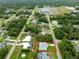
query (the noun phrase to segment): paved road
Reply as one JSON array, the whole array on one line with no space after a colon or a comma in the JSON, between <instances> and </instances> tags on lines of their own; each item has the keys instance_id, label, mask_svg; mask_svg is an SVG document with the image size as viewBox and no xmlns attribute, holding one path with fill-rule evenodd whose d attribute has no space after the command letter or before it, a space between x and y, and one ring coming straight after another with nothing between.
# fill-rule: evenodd
<instances>
[{"instance_id":1,"label":"paved road","mask_svg":"<svg viewBox=\"0 0 79 59\"><path fill-rule=\"evenodd\" d=\"M79 28L79 25L72 25L76 28ZM64 25L57 25L57 27L62 27Z\"/></svg>"},{"instance_id":2,"label":"paved road","mask_svg":"<svg viewBox=\"0 0 79 59\"><path fill-rule=\"evenodd\" d=\"M24 31L26 26L24 24L24 26L21 31L19 35L16 40L15 44L13 46L6 57L6 59L10 59L11 56L15 48L16 47L19 40L21 36ZM28 22L27 20L26 24L29 24L29 22L34 15L37 8L37 5L29 17Z\"/></svg>"},{"instance_id":3,"label":"paved road","mask_svg":"<svg viewBox=\"0 0 79 59\"><path fill-rule=\"evenodd\" d=\"M29 23L29 22L34 15L38 7L39 6L36 6L29 18L27 22L28 25Z\"/></svg>"},{"instance_id":4,"label":"paved road","mask_svg":"<svg viewBox=\"0 0 79 59\"><path fill-rule=\"evenodd\" d=\"M52 24L50 22L50 16L48 15L46 15L47 19L49 23L49 27L51 31L52 37L56 48L57 52L58 59L62 59L58 46L58 42L55 36L53 31Z\"/></svg>"}]
</instances>

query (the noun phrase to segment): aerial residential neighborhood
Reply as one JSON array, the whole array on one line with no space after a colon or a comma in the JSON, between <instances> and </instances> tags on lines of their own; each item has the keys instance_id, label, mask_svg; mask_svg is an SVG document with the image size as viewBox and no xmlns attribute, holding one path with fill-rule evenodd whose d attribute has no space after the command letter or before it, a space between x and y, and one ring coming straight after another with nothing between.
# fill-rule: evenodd
<instances>
[{"instance_id":1,"label":"aerial residential neighborhood","mask_svg":"<svg viewBox=\"0 0 79 59\"><path fill-rule=\"evenodd\" d=\"M44 0L38 0L40 1L31 0L27 1L27 0L20 1L22 0L4 0L0 0L0 59L79 59L79 1L77 0L71 0L73 1L67 0L68 1L62 0Z\"/></svg>"}]
</instances>

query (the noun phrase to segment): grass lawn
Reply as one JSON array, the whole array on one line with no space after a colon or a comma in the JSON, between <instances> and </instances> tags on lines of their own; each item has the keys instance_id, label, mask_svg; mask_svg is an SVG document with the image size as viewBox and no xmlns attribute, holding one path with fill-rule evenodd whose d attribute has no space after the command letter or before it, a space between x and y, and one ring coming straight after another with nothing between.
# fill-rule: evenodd
<instances>
[{"instance_id":1,"label":"grass lawn","mask_svg":"<svg viewBox=\"0 0 79 59\"><path fill-rule=\"evenodd\" d=\"M21 36L20 40L23 40L27 34L28 33L23 33Z\"/></svg>"},{"instance_id":2,"label":"grass lawn","mask_svg":"<svg viewBox=\"0 0 79 59\"><path fill-rule=\"evenodd\" d=\"M13 53L12 54L12 55L10 59L18 59L19 56L21 52L22 48L22 46L16 46L16 47Z\"/></svg>"},{"instance_id":3,"label":"grass lawn","mask_svg":"<svg viewBox=\"0 0 79 59\"><path fill-rule=\"evenodd\" d=\"M16 37L12 37L12 40L16 40L18 38Z\"/></svg>"},{"instance_id":4,"label":"grass lawn","mask_svg":"<svg viewBox=\"0 0 79 59\"><path fill-rule=\"evenodd\" d=\"M53 52L53 57L54 59L58 59L58 57L56 53L54 54Z\"/></svg>"},{"instance_id":5,"label":"grass lawn","mask_svg":"<svg viewBox=\"0 0 79 59\"><path fill-rule=\"evenodd\" d=\"M26 55L24 59L37 59L37 53L33 52L28 52L27 50Z\"/></svg>"},{"instance_id":6,"label":"grass lawn","mask_svg":"<svg viewBox=\"0 0 79 59\"><path fill-rule=\"evenodd\" d=\"M57 15L61 15L59 16L66 14L64 13L69 13L71 11L69 10L63 6L57 7L58 11L57 9ZM61 11L60 12L60 10L61 10Z\"/></svg>"},{"instance_id":7,"label":"grass lawn","mask_svg":"<svg viewBox=\"0 0 79 59\"><path fill-rule=\"evenodd\" d=\"M26 52L26 57L23 59L32 59L33 58L32 53L33 52Z\"/></svg>"},{"instance_id":8,"label":"grass lawn","mask_svg":"<svg viewBox=\"0 0 79 59\"><path fill-rule=\"evenodd\" d=\"M56 50L55 46L48 46L47 51L48 49L48 51L52 56L53 59L58 59L56 52Z\"/></svg>"},{"instance_id":9,"label":"grass lawn","mask_svg":"<svg viewBox=\"0 0 79 59\"><path fill-rule=\"evenodd\" d=\"M3 57L2 55L3 59L5 59L6 56L10 50L12 46L7 46L2 49L3 53ZM4 51L4 49L5 49L5 50ZM1 51L0 50L0 52L1 52ZM7 51L7 52L6 53L6 51Z\"/></svg>"},{"instance_id":10,"label":"grass lawn","mask_svg":"<svg viewBox=\"0 0 79 59\"><path fill-rule=\"evenodd\" d=\"M0 43L2 43L3 42L5 38L1 36L0 39Z\"/></svg>"}]
</instances>

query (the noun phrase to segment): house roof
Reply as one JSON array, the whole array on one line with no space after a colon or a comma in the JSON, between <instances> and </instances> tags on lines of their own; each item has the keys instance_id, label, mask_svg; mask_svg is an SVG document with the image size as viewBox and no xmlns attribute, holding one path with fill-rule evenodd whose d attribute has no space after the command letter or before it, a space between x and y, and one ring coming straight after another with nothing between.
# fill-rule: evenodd
<instances>
[{"instance_id":1,"label":"house roof","mask_svg":"<svg viewBox=\"0 0 79 59\"><path fill-rule=\"evenodd\" d=\"M41 52L38 54L38 58L41 59L50 59L50 58L47 54L47 52Z\"/></svg>"},{"instance_id":2,"label":"house roof","mask_svg":"<svg viewBox=\"0 0 79 59\"><path fill-rule=\"evenodd\" d=\"M39 45L39 50L47 50L48 44L45 42L40 42Z\"/></svg>"},{"instance_id":3,"label":"house roof","mask_svg":"<svg viewBox=\"0 0 79 59\"><path fill-rule=\"evenodd\" d=\"M29 43L23 43L23 49L26 49L31 46Z\"/></svg>"},{"instance_id":4,"label":"house roof","mask_svg":"<svg viewBox=\"0 0 79 59\"><path fill-rule=\"evenodd\" d=\"M32 36L31 38L31 36L26 36L23 40L23 41L27 41L27 42L31 41Z\"/></svg>"}]
</instances>

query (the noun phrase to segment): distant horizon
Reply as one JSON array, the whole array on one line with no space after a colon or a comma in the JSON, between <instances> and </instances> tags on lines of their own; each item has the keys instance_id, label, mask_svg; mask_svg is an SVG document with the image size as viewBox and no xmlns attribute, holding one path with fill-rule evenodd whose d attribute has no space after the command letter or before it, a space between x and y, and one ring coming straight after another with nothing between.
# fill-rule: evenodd
<instances>
[{"instance_id":1,"label":"distant horizon","mask_svg":"<svg viewBox=\"0 0 79 59\"><path fill-rule=\"evenodd\" d=\"M63 5L77 5L75 4L79 5L79 0L0 0L0 5L10 5L8 4L17 5L19 4L22 5L20 4L25 5L35 5L39 4L39 5L43 4L48 5L52 5L56 4Z\"/></svg>"}]
</instances>

